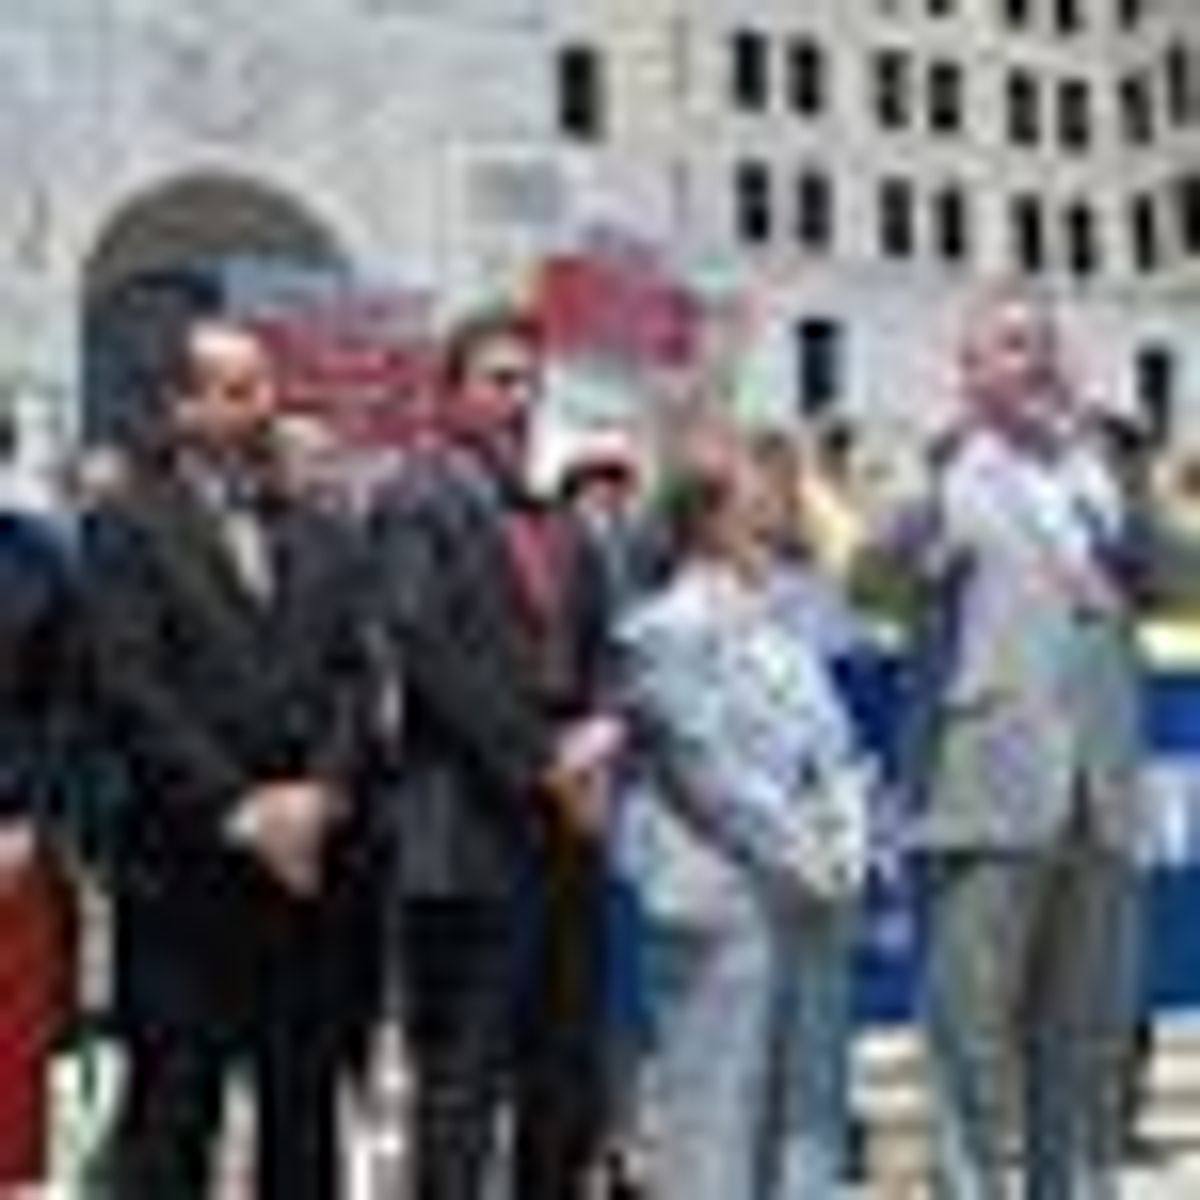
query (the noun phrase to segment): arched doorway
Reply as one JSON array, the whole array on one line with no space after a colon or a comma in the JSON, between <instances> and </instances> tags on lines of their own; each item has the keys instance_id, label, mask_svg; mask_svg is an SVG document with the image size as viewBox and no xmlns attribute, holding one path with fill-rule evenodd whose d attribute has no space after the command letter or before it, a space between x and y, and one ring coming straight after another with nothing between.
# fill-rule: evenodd
<instances>
[{"instance_id":1,"label":"arched doorway","mask_svg":"<svg viewBox=\"0 0 1200 1200\"><path fill-rule=\"evenodd\" d=\"M187 315L220 310L226 304L232 269L249 264L277 264L342 272L346 262L332 234L291 198L255 181L229 176L198 175L177 179L138 197L117 212L100 237L85 267L82 332L83 433L86 440L119 440L148 419L159 399L159 370L170 331Z\"/></svg>"}]
</instances>

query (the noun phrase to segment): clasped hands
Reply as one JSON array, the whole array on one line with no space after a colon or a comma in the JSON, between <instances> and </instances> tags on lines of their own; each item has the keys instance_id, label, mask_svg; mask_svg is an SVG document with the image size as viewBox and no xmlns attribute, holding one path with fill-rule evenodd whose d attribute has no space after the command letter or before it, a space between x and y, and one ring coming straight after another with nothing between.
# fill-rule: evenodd
<instances>
[{"instance_id":1,"label":"clasped hands","mask_svg":"<svg viewBox=\"0 0 1200 1200\"><path fill-rule=\"evenodd\" d=\"M607 820L613 769L627 742L627 732L624 723L613 714L597 713L571 723L561 733L555 745L551 761L541 780L541 790L555 804L571 826L585 833L599 833Z\"/></svg>"},{"instance_id":2,"label":"clasped hands","mask_svg":"<svg viewBox=\"0 0 1200 1200\"><path fill-rule=\"evenodd\" d=\"M345 809L343 797L327 783L310 779L293 779L263 783L250 790L232 811L223 828L227 843L252 855L280 885L296 896L313 896L321 890L325 849L330 831L343 818Z\"/></svg>"}]
</instances>

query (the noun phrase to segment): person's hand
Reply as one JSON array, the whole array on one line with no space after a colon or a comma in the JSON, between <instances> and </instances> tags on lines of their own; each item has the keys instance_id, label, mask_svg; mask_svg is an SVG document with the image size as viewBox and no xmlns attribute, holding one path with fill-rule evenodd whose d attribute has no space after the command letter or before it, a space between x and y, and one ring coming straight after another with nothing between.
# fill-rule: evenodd
<instances>
[{"instance_id":1,"label":"person's hand","mask_svg":"<svg viewBox=\"0 0 1200 1200\"><path fill-rule=\"evenodd\" d=\"M607 714L598 714L583 719L568 726L560 737L556 750L554 769L568 776L586 776L609 770L627 742L625 726L617 717Z\"/></svg>"},{"instance_id":2,"label":"person's hand","mask_svg":"<svg viewBox=\"0 0 1200 1200\"><path fill-rule=\"evenodd\" d=\"M259 786L251 791L231 814L226 831L230 843L254 856L267 871L288 890L300 895L310 895L319 891L321 883L321 865L326 834L335 817L334 797L325 786L308 781L284 781Z\"/></svg>"},{"instance_id":3,"label":"person's hand","mask_svg":"<svg viewBox=\"0 0 1200 1200\"><path fill-rule=\"evenodd\" d=\"M552 762L543 777L543 790L566 814L571 824L588 832L601 831L607 818L609 789L613 768L626 742L626 730L622 722L614 716L602 714L586 718L568 726L559 739Z\"/></svg>"},{"instance_id":4,"label":"person's hand","mask_svg":"<svg viewBox=\"0 0 1200 1200\"><path fill-rule=\"evenodd\" d=\"M253 854L272 875L289 890L305 896L320 890L323 852L329 830L339 818L341 807L335 794L324 784L307 780L291 780L262 785L252 790L231 814L226 833L232 843Z\"/></svg>"},{"instance_id":5,"label":"person's hand","mask_svg":"<svg viewBox=\"0 0 1200 1200\"><path fill-rule=\"evenodd\" d=\"M16 886L33 864L37 854L37 836L33 823L26 819L0 821L0 893L9 890Z\"/></svg>"}]
</instances>

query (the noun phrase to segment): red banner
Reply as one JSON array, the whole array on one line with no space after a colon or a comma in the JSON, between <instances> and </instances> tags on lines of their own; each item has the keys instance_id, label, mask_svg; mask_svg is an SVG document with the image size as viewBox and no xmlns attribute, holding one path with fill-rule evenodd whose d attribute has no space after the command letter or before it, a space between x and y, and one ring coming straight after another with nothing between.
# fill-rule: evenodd
<instances>
[{"instance_id":1,"label":"red banner","mask_svg":"<svg viewBox=\"0 0 1200 1200\"><path fill-rule=\"evenodd\" d=\"M266 343L277 365L284 409L322 419L348 448L405 444L430 424L439 353L423 305L412 296L365 292L336 294L327 300L281 303L250 312L246 317Z\"/></svg>"},{"instance_id":2,"label":"red banner","mask_svg":"<svg viewBox=\"0 0 1200 1200\"><path fill-rule=\"evenodd\" d=\"M699 297L671 277L650 251L624 244L613 247L602 245L550 258L541 268L535 285L535 307L552 353L598 359L633 368L678 367L694 362L699 353L704 309Z\"/></svg>"}]
</instances>

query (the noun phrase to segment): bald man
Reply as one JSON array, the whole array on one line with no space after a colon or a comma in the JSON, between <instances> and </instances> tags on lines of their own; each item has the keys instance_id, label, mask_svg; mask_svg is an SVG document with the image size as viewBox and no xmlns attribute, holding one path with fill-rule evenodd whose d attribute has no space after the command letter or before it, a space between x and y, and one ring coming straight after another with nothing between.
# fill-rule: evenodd
<instances>
[{"instance_id":1,"label":"bald man","mask_svg":"<svg viewBox=\"0 0 1200 1200\"><path fill-rule=\"evenodd\" d=\"M1139 752L1138 671L1133 633L1131 527L1121 487L1094 448L1070 383L1054 319L1035 298L1008 289L990 296L969 318L962 347L962 424L940 450L926 510L896 524L897 559L920 574L926 600L915 656L909 762L919 816L916 838L925 869L929 937L926 999L935 1099L935 1196L940 1200L1000 1200L1008 1195L1010 1114L1018 1111L1024 1195L1036 1200L1103 1200L1116 1195L1120 1130L1119 1073L1135 993L1137 778Z\"/></svg>"},{"instance_id":2,"label":"bald man","mask_svg":"<svg viewBox=\"0 0 1200 1200\"><path fill-rule=\"evenodd\" d=\"M364 657L348 543L336 522L294 496L275 452L276 390L270 361L252 333L229 322L202 319L184 330L166 382L166 419L152 450L136 456L125 479L88 520L84 541L102 714L131 779L133 798L120 817L117 881L119 997L132 1068L118 1134L116 1180L120 1200L201 1200L210 1194L210 1167L227 1069L241 1055L252 1065L258 1111L258 1191L263 1200L330 1200L338 1194L334 1088L350 980L348 915L359 825L358 785L367 725Z\"/></svg>"}]
</instances>

